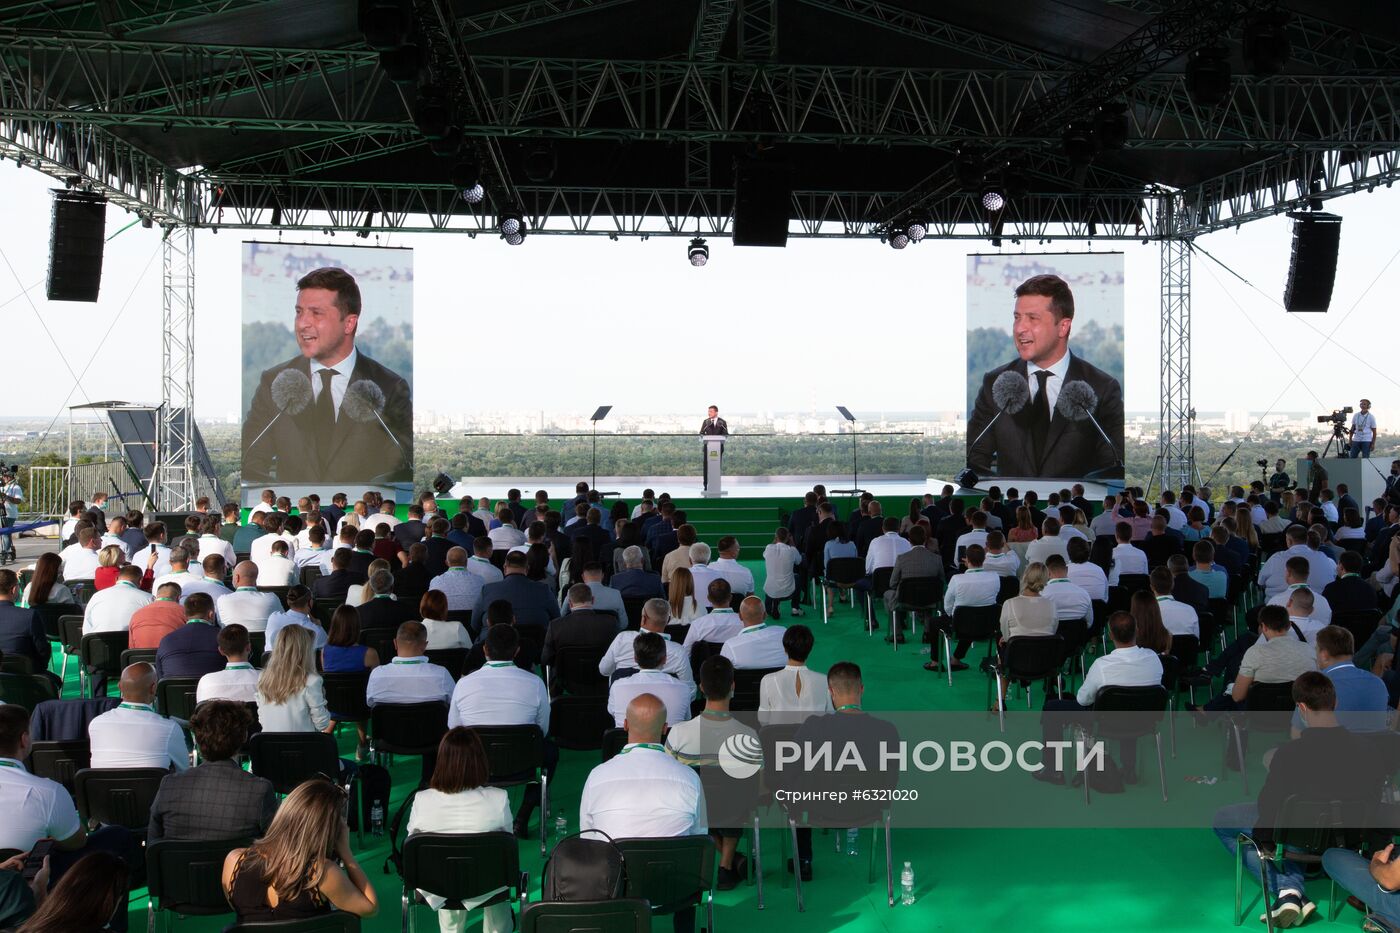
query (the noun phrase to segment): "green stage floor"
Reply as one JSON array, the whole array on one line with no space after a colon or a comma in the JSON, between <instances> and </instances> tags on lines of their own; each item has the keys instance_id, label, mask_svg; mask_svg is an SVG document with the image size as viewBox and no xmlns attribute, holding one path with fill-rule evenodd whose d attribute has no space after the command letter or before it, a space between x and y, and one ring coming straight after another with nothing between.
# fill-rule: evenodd
<instances>
[{"instance_id":1,"label":"green stage floor","mask_svg":"<svg viewBox=\"0 0 1400 933\"><path fill-rule=\"evenodd\" d=\"M806 913L798 919L793 888L781 864L782 838L779 829L763 830L766 909L757 911L755 888L746 885L717 895L716 924L719 930L739 933L760 924L796 922L805 930L898 931L1019 929L1045 931L1117 930L1228 931L1232 926L1234 864L1208 829L1035 831L900 829L895 821L896 907L886 906L883 879L866 884L869 834L862 834L860 858L835 854L833 835L816 832L813 882L805 887ZM862 616L843 605L824 627L816 610L802 619L818 633L811 664L817 671L846 658L863 665L868 710L985 709L986 684L975 668L956 677L954 687L920 668L926 658L913 643L895 654L879 635L867 637ZM400 929L400 889L396 876L382 873L388 841L366 835L360 858L379 893L381 912L363 925L368 932ZM567 812L571 829L577 829L578 794L597 753L564 751L551 791L552 805ZM1142 782L1127 791L1147 808L1160 806L1150 746L1140 751ZM418 759L400 759L393 767L395 808L419 777ZM537 897L542 864L537 842L520 845L522 869L530 873L532 901ZM898 905L898 871L904 859L912 862L916 875L916 905ZM1321 908L1307 926L1342 929L1359 927L1361 914L1345 906L1335 924L1326 924ZM170 930L219 931L231 918L185 918ZM143 889L132 894L130 930L144 930L147 899ZM1174 762L1167 769L1172 793L1187 793L1187 764ZM437 929L429 909L418 907L418 930ZM1328 892L1325 880L1308 886L1322 909ZM343 752L353 756L355 732L347 727L341 734ZM1084 806L1076 792L1065 789L1064 806ZM1220 802L1242 800L1237 784ZM1246 925L1260 928L1256 903ZM656 930L670 930L669 918L655 922ZM65 696L77 693L72 671ZM761 581L762 562L748 562ZM1028 716L1022 700L1016 716Z\"/></svg>"}]
</instances>

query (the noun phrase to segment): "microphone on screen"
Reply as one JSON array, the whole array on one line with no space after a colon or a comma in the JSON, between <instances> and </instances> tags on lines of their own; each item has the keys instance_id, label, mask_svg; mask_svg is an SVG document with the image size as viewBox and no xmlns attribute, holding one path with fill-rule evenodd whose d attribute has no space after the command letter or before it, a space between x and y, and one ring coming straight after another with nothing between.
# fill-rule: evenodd
<instances>
[{"instance_id":1,"label":"microphone on screen","mask_svg":"<svg viewBox=\"0 0 1400 933\"><path fill-rule=\"evenodd\" d=\"M348 386L341 406L341 412L354 421L365 423L377 421L394 443L407 463L409 458L401 443L384 421L381 414L385 406L385 397L383 391L379 385L368 379L361 379L353 382Z\"/></svg>"},{"instance_id":2,"label":"microphone on screen","mask_svg":"<svg viewBox=\"0 0 1400 933\"><path fill-rule=\"evenodd\" d=\"M991 390L993 405L998 411L968 448L974 447L991 429L1003 414L1015 416L1030 402L1030 391L1027 379L1015 372L1008 370L1000 375L994 380Z\"/></svg>"},{"instance_id":3,"label":"microphone on screen","mask_svg":"<svg viewBox=\"0 0 1400 933\"><path fill-rule=\"evenodd\" d=\"M1074 380L1066 383L1061 390L1056 403L1056 412L1061 416L1076 422L1087 420L1091 422L1109 447L1115 451L1115 461L1117 448L1094 416L1094 412L1098 404L1097 394L1089 384L1081 380ZM1120 460L1115 466L1122 465Z\"/></svg>"},{"instance_id":4,"label":"microphone on screen","mask_svg":"<svg viewBox=\"0 0 1400 933\"><path fill-rule=\"evenodd\" d=\"M274 407L278 409L277 413L247 447L252 448L278 420L283 414L294 417L309 407L313 400L313 388L308 376L296 370L286 369L273 379L271 390L271 395Z\"/></svg>"}]
</instances>

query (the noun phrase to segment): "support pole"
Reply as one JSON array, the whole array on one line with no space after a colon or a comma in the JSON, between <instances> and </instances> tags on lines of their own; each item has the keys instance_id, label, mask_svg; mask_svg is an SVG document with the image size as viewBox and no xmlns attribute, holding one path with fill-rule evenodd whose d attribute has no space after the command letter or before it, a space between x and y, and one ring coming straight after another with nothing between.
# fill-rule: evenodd
<instances>
[{"instance_id":1,"label":"support pole","mask_svg":"<svg viewBox=\"0 0 1400 933\"><path fill-rule=\"evenodd\" d=\"M184 225L167 228L162 243L162 300L163 322L162 364L162 401L157 428L157 463L152 497L160 510L185 511L193 508L195 498L193 386L194 370L194 227Z\"/></svg>"},{"instance_id":2,"label":"support pole","mask_svg":"<svg viewBox=\"0 0 1400 933\"><path fill-rule=\"evenodd\" d=\"M1191 321L1190 304L1191 239L1179 233L1182 222L1181 204L1175 195L1159 200L1159 221L1167 235L1161 240L1160 387L1159 417L1160 425L1158 464L1161 489L1178 490L1195 476L1194 453L1194 410L1191 404Z\"/></svg>"}]
</instances>

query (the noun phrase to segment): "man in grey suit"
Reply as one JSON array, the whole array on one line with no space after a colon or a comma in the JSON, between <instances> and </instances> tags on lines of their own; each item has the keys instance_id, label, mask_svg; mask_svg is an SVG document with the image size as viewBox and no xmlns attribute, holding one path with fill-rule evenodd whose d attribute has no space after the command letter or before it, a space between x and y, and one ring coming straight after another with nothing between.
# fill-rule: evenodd
<instances>
[{"instance_id":1,"label":"man in grey suit","mask_svg":"<svg viewBox=\"0 0 1400 933\"><path fill-rule=\"evenodd\" d=\"M905 579L922 578L942 578L944 573L941 559L937 551L927 547L927 532L922 525L913 525L906 533L912 548L896 558L890 581L890 587L884 595L886 610L892 612L896 602L896 596L900 582Z\"/></svg>"},{"instance_id":2,"label":"man in grey suit","mask_svg":"<svg viewBox=\"0 0 1400 933\"><path fill-rule=\"evenodd\" d=\"M264 835L278 806L272 783L242 770L232 758L246 742L251 716L243 704L213 699L199 705L189 722L203 762L197 767L168 775L162 781L152 804L147 840L211 841L255 838Z\"/></svg>"}]
</instances>

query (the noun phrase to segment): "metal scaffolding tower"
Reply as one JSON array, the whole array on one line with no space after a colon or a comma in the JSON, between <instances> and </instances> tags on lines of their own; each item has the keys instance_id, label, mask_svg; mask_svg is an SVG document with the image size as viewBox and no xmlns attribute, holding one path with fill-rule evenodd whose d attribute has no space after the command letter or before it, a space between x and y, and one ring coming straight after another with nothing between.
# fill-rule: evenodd
<instances>
[{"instance_id":1,"label":"metal scaffolding tower","mask_svg":"<svg viewBox=\"0 0 1400 933\"><path fill-rule=\"evenodd\" d=\"M1178 195L1159 198L1158 207L1160 229L1168 234L1161 239L1160 270L1160 419L1159 452L1154 470L1160 481L1160 488L1178 490L1192 479L1195 472L1194 455L1194 410L1191 403L1191 309L1190 284L1192 239L1182 233L1181 201Z\"/></svg>"},{"instance_id":2,"label":"metal scaffolding tower","mask_svg":"<svg viewBox=\"0 0 1400 933\"><path fill-rule=\"evenodd\" d=\"M157 444L158 456L153 495L158 508L165 511L183 511L192 509L196 498L194 453L194 260L195 228L190 225L167 227L162 243L162 299L163 321L162 366L162 402Z\"/></svg>"}]
</instances>

